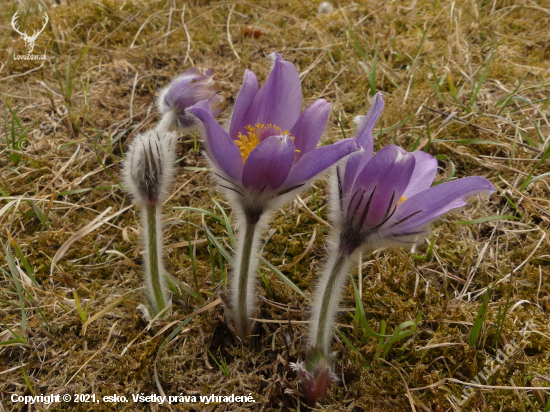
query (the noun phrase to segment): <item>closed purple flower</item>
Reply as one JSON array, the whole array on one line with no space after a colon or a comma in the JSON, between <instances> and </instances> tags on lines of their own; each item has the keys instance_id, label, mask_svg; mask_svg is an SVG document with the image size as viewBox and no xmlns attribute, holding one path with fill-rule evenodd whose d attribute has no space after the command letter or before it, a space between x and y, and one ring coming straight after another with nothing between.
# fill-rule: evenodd
<instances>
[{"instance_id":1,"label":"closed purple flower","mask_svg":"<svg viewBox=\"0 0 550 412\"><path fill-rule=\"evenodd\" d=\"M248 220L257 222L262 214L280 203L270 203L279 197L300 188L319 174L347 155L360 149L355 139L345 139L329 146L315 149L325 128L331 105L322 99L313 102L301 113L302 94L300 80L296 67L292 64L283 60L279 54L273 53L273 69L260 90L257 78L253 71L246 71L242 88L237 97L228 132L218 124L207 102L203 101L188 110L201 120L205 129L206 152L217 170L223 187L236 194L235 200L241 204Z\"/></svg>"},{"instance_id":2,"label":"closed purple flower","mask_svg":"<svg viewBox=\"0 0 550 412\"><path fill-rule=\"evenodd\" d=\"M220 92L221 88L221 84L213 73L212 69L206 69L196 65L172 81L168 86L161 90L159 94L158 105L159 112L164 116L171 116L169 122L182 129L186 129L196 126L197 122L195 117L186 112L188 108L203 100L207 101L214 117L217 117L223 110L225 103L225 95Z\"/></svg>"}]
</instances>

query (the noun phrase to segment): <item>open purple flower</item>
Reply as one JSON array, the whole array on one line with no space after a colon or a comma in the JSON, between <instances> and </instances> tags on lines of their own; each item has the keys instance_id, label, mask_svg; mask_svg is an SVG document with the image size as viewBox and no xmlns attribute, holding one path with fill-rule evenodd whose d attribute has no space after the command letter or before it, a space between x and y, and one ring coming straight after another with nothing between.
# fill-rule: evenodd
<instances>
[{"instance_id":1,"label":"open purple flower","mask_svg":"<svg viewBox=\"0 0 550 412\"><path fill-rule=\"evenodd\" d=\"M431 187L437 171L437 161L433 156L421 151L410 153L395 145L386 146L373 156L373 146L372 129L384 106L381 95L377 94L368 115L359 119L361 126L356 137L363 150L362 154L349 158L343 176L337 169L338 197L339 204L335 216L335 222L340 232L340 249L342 253L350 255L359 250L370 252L378 248L394 245L412 245L427 235L433 221L450 210L466 205L466 198L478 193L495 191L494 186L486 179L480 176L468 177Z\"/></svg>"},{"instance_id":2,"label":"open purple flower","mask_svg":"<svg viewBox=\"0 0 550 412\"><path fill-rule=\"evenodd\" d=\"M252 71L246 70L243 85L237 98L228 131L218 124L207 101L200 102L186 110L198 118L204 126L206 151L219 180L219 184L244 216L242 227L244 234L240 242L235 267L235 275L231 282L231 309L237 332L244 337L250 333L249 319L252 315L254 283L247 273L254 271L258 234L265 225L265 215L280 206L325 170L349 154L360 149L355 139L345 139L329 146L316 147L324 131L331 105L322 99L313 102L301 113L302 94L299 75L295 65L283 60L279 54L273 53L273 67L263 87L259 88L257 77Z\"/></svg>"},{"instance_id":3,"label":"open purple flower","mask_svg":"<svg viewBox=\"0 0 550 412\"><path fill-rule=\"evenodd\" d=\"M181 129L186 129L191 128L197 125L196 117L186 112L188 108L203 100L207 101L212 113L216 117L222 112L225 102L225 94L220 92L221 88L221 84L213 73L212 69L206 69L199 66L195 66L176 78L166 87L160 91L158 101L158 110L169 123Z\"/></svg>"},{"instance_id":4,"label":"open purple flower","mask_svg":"<svg viewBox=\"0 0 550 412\"><path fill-rule=\"evenodd\" d=\"M355 136L362 148L362 152L349 157L344 168L337 166L336 181L337 193L333 195L333 212L335 245L332 249L314 298L308 345L309 354L315 354L315 360L308 359L306 369L312 382L318 379L326 379L326 373L318 376L316 365L321 358L330 356L329 352L335 314L351 261L360 252L371 252L378 248L392 246L411 246L426 237L434 220L453 209L466 205L466 198L478 193L495 191L494 187L487 179L477 176L460 179L431 187L437 171L437 161L433 156L421 151L410 153L394 145L386 146L373 156L374 141L372 135L373 127L384 106L381 95L377 94L367 115L356 118L359 127Z\"/></svg>"},{"instance_id":5,"label":"open purple flower","mask_svg":"<svg viewBox=\"0 0 550 412\"><path fill-rule=\"evenodd\" d=\"M206 151L226 189L237 194L236 203L241 204L248 222L256 223L264 212L273 208L274 200L297 189L302 189L305 184L339 160L360 148L354 139L345 139L329 146L316 148L327 122L331 104L322 99L313 102L300 114L302 97L300 80L296 67L292 64L283 60L279 54L273 53L273 68L263 87L259 89L257 77L251 70L246 71L243 85L237 98L228 132L219 125L206 102L201 102L187 110L202 120L205 130Z\"/></svg>"}]
</instances>

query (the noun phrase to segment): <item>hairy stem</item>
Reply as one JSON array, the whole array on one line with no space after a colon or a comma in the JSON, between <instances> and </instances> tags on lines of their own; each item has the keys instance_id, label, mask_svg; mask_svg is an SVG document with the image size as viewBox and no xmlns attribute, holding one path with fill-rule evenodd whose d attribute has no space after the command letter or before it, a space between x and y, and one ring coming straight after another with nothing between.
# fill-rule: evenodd
<instances>
[{"instance_id":1,"label":"hairy stem","mask_svg":"<svg viewBox=\"0 0 550 412\"><path fill-rule=\"evenodd\" d=\"M329 353L330 343L332 338L333 324L341 294L346 279L346 275L350 262L349 255L339 250L333 252L332 256L327 263L324 273L315 293L315 297L313 303L313 309L309 335L309 347L322 349L326 357Z\"/></svg>"},{"instance_id":2,"label":"hairy stem","mask_svg":"<svg viewBox=\"0 0 550 412\"><path fill-rule=\"evenodd\" d=\"M147 254L146 265L147 287L151 302L152 309L151 314L152 317L156 316L159 312L165 308L166 304L164 285L162 277L162 255L160 233L160 213L155 206L145 206L146 211L145 228L146 236L144 237L145 247Z\"/></svg>"},{"instance_id":3,"label":"hairy stem","mask_svg":"<svg viewBox=\"0 0 550 412\"><path fill-rule=\"evenodd\" d=\"M244 236L239 250L240 258L238 256L236 271L237 279L235 279L237 283L233 298L234 312L237 329L237 333L243 338L248 337L250 330L250 322L249 318L252 310L253 296L252 296L255 278L251 266L252 257L255 252L254 241L257 223L253 223L245 222Z\"/></svg>"}]
</instances>

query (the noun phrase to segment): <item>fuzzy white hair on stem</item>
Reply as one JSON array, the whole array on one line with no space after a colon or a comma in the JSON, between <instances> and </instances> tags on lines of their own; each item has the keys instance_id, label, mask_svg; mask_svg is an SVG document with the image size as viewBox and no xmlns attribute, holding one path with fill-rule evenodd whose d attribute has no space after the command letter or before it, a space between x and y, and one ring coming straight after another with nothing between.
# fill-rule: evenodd
<instances>
[{"instance_id":1,"label":"fuzzy white hair on stem","mask_svg":"<svg viewBox=\"0 0 550 412\"><path fill-rule=\"evenodd\" d=\"M246 338L250 333L252 329L252 322L249 320L255 316L256 286L256 278L255 274L258 263L259 256L258 256L261 243L261 233L267 226L268 216L262 216L257 223L251 223L247 222L245 217L241 215L238 219L238 227L239 237L234 264L230 281L230 298L232 319L235 323L235 328L239 336Z\"/></svg>"},{"instance_id":2,"label":"fuzzy white hair on stem","mask_svg":"<svg viewBox=\"0 0 550 412\"><path fill-rule=\"evenodd\" d=\"M237 216L239 237L234 264L230 281L230 301L229 315L239 336L246 337L250 334L251 330L250 318L254 317L256 278L255 274L258 260L258 253L260 245L261 232L266 228L273 211L281 207L300 192L308 188L315 178L279 196L272 198L260 198L258 203L251 204L244 188L234 183L224 175L222 171L207 157L212 169L216 180L220 188L235 207L235 211ZM261 216L255 224L247 221L247 208L261 210ZM338 303L338 295L335 299L330 300L336 305L332 310L336 310ZM332 329L326 331L329 338Z\"/></svg>"},{"instance_id":3,"label":"fuzzy white hair on stem","mask_svg":"<svg viewBox=\"0 0 550 412\"><path fill-rule=\"evenodd\" d=\"M346 274L350 266L351 259L340 251L335 247L330 247L331 251L318 284L315 289L314 298L312 302L312 308L308 338L308 349L317 348L321 348L326 357L328 355L333 334L334 322L340 299L341 293L347 279Z\"/></svg>"}]
</instances>

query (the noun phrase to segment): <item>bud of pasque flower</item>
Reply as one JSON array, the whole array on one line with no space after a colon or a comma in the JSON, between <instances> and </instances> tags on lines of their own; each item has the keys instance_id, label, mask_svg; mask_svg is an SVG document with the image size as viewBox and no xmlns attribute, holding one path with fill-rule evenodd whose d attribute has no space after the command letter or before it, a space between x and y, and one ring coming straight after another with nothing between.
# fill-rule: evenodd
<instances>
[{"instance_id":1,"label":"bud of pasque flower","mask_svg":"<svg viewBox=\"0 0 550 412\"><path fill-rule=\"evenodd\" d=\"M146 272L146 286L150 307L150 314L152 318L168 306L168 296L164 280L163 271L161 220L161 206L167 195L169 186L173 178L175 171L174 165L175 161L175 135L154 129L136 136L130 146L124 164L124 183L134 202L139 206L142 222Z\"/></svg>"},{"instance_id":2,"label":"bud of pasque flower","mask_svg":"<svg viewBox=\"0 0 550 412\"><path fill-rule=\"evenodd\" d=\"M212 74L212 69L207 69L197 66L190 69L175 79L166 87L159 92L158 109L163 116L163 123L166 122L180 129L186 129L193 128L197 123L197 119L187 112L187 108L191 107L200 101L207 100L214 117L217 117L222 111L225 105L225 94L221 92L221 82L217 80L216 76Z\"/></svg>"},{"instance_id":3,"label":"bud of pasque flower","mask_svg":"<svg viewBox=\"0 0 550 412\"><path fill-rule=\"evenodd\" d=\"M310 407L315 407L317 401L325 398L329 390L333 383L339 380L333 370L336 356L336 351L325 357L320 348L309 348L305 362L290 363L291 368L294 370L302 383L304 394Z\"/></svg>"}]
</instances>

